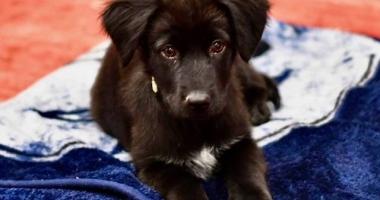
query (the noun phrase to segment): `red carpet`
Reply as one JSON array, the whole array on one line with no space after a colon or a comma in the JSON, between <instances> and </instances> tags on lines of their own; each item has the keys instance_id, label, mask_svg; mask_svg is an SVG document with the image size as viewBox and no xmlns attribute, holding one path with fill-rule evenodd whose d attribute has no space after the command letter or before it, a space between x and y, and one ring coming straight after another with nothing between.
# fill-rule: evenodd
<instances>
[{"instance_id":1,"label":"red carpet","mask_svg":"<svg viewBox=\"0 0 380 200\"><path fill-rule=\"evenodd\" d=\"M70 61L96 44L100 42L105 38L101 32L98 21L98 13L102 6L102 1L95 0L7 0L1 0L0 5L0 101L11 97L18 93L43 76Z\"/></svg>"},{"instance_id":2,"label":"red carpet","mask_svg":"<svg viewBox=\"0 0 380 200\"><path fill-rule=\"evenodd\" d=\"M336 28L344 30L368 35L380 38L380 0L271 0L272 4L272 15L277 18L290 23L302 25L327 27Z\"/></svg>"},{"instance_id":3,"label":"red carpet","mask_svg":"<svg viewBox=\"0 0 380 200\"><path fill-rule=\"evenodd\" d=\"M0 6L0 101L12 97L29 86L38 79L77 57L106 38L99 28L98 16L105 0L1 0ZM279 19L292 23L311 26L319 26L337 28L369 35L380 37L380 1L375 0L272 0L272 15Z\"/></svg>"}]
</instances>

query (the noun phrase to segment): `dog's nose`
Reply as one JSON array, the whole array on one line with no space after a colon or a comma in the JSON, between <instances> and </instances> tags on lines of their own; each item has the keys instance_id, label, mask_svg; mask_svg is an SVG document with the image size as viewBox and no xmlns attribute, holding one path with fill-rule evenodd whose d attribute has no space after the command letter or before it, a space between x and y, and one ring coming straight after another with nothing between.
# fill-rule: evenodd
<instances>
[{"instance_id":1,"label":"dog's nose","mask_svg":"<svg viewBox=\"0 0 380 200\"><path fill-rule=\"evenodd\" d=\"M194 92L190 92L186 97L185 101L186 105L190 107L192 109L200 110L204 110L208 108L210 104L210 97L206 92L200 91L192 91Z\"/></svg>"}]
</instances>

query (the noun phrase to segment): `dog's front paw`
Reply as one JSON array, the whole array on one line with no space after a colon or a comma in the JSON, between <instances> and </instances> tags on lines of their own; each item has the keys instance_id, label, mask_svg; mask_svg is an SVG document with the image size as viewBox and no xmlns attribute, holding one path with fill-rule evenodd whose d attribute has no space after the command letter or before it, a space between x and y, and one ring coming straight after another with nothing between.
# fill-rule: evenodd
<instances>
[{"instance_id":1,"label":"dog's front paw","mask_svg":"<svg viewBox=\"0 0 380 200\"><path fill-rule=\"evenodd\" d=\"M272 197L270 195L258 194L234 194L229 197L229 200L272 200Z\"/></svg>"},{"instance_id":2,"label":"dog's front paw","mask_svg":"<svg viewBox=\"0 0 380 200\"><path fill-rule=\"evenodd\" d=\"M208 198L204 190L200 188L194 188L196 189L189 187L177 187L172 189L171 189L166 196L166 200L208 200Z\"/></svg>"},{"instance_id":3,"label":"dog's front paw","mask_svg":"<svg viewBox=\"0 0 380 200\"><path fill-rule=\"evenodd\" d=\"M260 178L256 179L258 180L252 181L248 181L250 182L240 180L236 182L237 181L228 181L227 184L228 184L229 200L272 200L272 196L271 195L269 189L264 180L260 180ZM259 177L261 176L256 176Z\"/></svg>"},{"instance_id":4,"label":"dog's front paw","mask_svg":"<svg viewBox=\"0 0 380 200\"><path fill-rule=\"evenodd\" d=\"M229 200L272 200L272 196L270 194L268 190L262 189L264 190L243 191L245 190L234 190L230 191L229 198Z\"/></svg>"}]
</instances>

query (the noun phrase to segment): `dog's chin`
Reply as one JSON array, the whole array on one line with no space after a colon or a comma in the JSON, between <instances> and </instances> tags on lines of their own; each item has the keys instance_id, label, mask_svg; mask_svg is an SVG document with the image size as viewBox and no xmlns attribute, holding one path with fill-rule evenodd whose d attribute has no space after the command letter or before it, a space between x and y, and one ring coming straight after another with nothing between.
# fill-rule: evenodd
<instances>
[{"instance_id":1,"label":"dog's chin","mask_svg":"<svg viewBox=\"0 0 380 200\"><path fill-rule=\"evenodd\" d=\"M213 117L214 115L208 111L187 111L185 114L185 118L189 120L200 121L207 120Z\"/></svg>"}]
</instances>

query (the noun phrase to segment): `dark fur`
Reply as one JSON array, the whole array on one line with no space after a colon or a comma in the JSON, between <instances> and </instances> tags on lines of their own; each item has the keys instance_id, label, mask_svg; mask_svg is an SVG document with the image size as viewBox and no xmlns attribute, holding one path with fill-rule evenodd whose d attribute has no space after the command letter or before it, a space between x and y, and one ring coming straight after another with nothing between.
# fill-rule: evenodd
<instances>
[{"instance_id":1,"label":"dark fur","mask_svg":"<svg viewBox=\"0 0 380 200\"><path fill-rule=\"evenodd\" d=\"M217 162L214 172L220 172L224 176L228 186L230 199L271 199L265 178L265 162L262 154L250 135L251 123L261 123L267 121L271 115L265 103L270 100L278 107L280 103L277 88L273 81L267 77L252 70L248 65L248 61L255 51L266 23L268 5L266 0L117 0L110 3L103 16L103 24L113 43L108 51L92 91L92 112L95 119L106 132L116 137L130 152L141 179L158 190L166 199L208 199L201 186L201 179L193 174L188 166L166 162L164 158L176 160L186 160L194 153L206 146L221 150L215 155ZM183 100L190 91L206 91L211 98L207 108L198 113L193 111ZM177 60L165 60L160 56L157 41L174 44L181 54ZM210 43L218 37L228 42L227 48L222 54L210 57L207 51ZM152 90L151 77L155 77L159 90L157 95ZM220 148L227 144L232 144L227 148Z\"/></svg>"}]
</instances>

